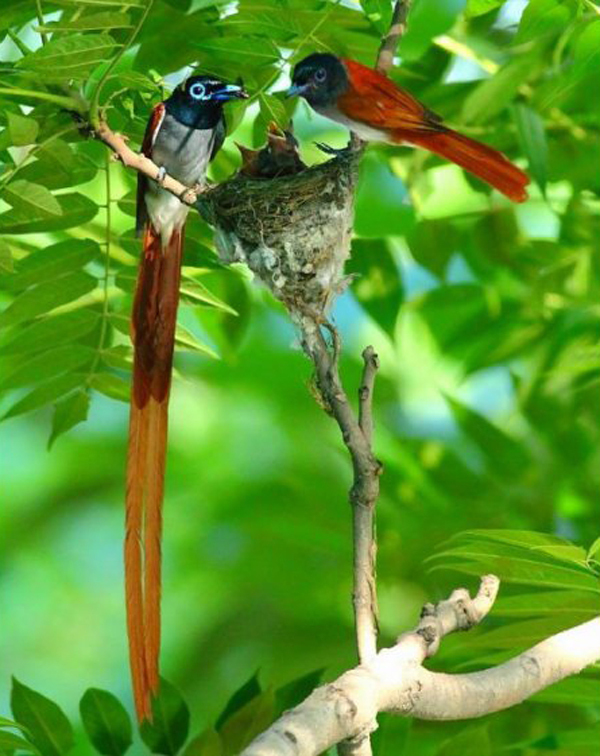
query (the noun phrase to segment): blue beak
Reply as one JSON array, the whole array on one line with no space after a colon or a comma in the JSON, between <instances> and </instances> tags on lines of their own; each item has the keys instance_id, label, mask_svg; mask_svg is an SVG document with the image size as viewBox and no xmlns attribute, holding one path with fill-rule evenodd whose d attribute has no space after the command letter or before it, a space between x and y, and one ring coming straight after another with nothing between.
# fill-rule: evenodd
<instances>
[{"instance_id":1,"label":"blue beak","mask_svg":"<svg viewBox=\"0 0 600 756\"><path fill-rule=\"evenodd\" d=\"M303 85L294 84L286 91L285 95L287 98L297 96L301 96L310 89L310 84L301 84Z\"/></svg>"},{"instance_id":2,"label":"blue beak","mask_svg":"<svg viewBox=\"0 0 600 756\"><path fill-rule=\"evenodd\" d=\"M226 85L224 88L214 93L213 98L219 101L228 101L234 99L247 99L249 96L242 87L235 85Z\"/></svg>"}]
</instances>

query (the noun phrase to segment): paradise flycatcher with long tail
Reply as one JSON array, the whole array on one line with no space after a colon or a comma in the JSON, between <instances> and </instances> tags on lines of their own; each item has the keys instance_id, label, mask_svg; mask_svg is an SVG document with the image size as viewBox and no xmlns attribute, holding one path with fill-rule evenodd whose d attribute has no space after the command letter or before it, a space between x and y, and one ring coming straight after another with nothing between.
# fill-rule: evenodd
<instances>
[{"instance_id":1,"label":"paradise flycatcher with long tail","mask_svg":"<svg viewBox=\"0 0 600 756\"><path fill-rule=\"evenodd\" d=\"M330 53L313 53L295 65L288 96L300 95L319 113L346 126L364 140L422 147L457 164L495 188L515 202L524 202L528 196L525 188L530 178L498 151L444 126L440 118L385 75L354 61L340 58Z\"/></svg>"},{"instance_id":2,"label":"paradise flycatcher with long tail","mask_svg":"<svg viewBox=\"0 0 600 756\"><path fill-rule=\"evenodd\" d=\"M159 682L162 503L163 499L169 396L179 291L184 227L189 207L159 185L139 174L138 181L136 230L143 235L143 250L132 311L132 335L134 358L127 467L125 557L126 612L132 685L137 716L140 721L152 717L151 701ZM208 165L220 148L225 138L224 102L248 96L240 86L227 84L211 76L193 76L178 86L167 100L158 104L151 113L141 151L159 166L161 174L168 174L187 186L200 188L204 181Z\"/></svg>"}]
</instances>

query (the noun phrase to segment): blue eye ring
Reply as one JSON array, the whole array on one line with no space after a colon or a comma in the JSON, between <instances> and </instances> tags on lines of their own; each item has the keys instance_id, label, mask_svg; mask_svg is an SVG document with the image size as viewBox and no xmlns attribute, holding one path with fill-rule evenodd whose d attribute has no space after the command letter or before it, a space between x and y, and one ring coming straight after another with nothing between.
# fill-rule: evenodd
<instances>
[{"instance_id":1,"label":"blue eye ring","mask_svg":"<svg viewBox=\"0 0 600 756\"><path fill-rule=\"evenodd\" d=\"M325 80L327 76L327 72L326 72L325 68L318 68L315 73L314 76L315 81L319 83L323 83Z\"/></svg>"},{"instance_id":2,"label":"blue eye ring","mask_svg":"<svg viewBox=\"0 0 600 756\"><path fill-rule=\"evenodd\" d=\"M207 95L205 85L199 82L196 82L190 87L189 92L190 96L194 99L199 100L205 100L210 98L210 95Z\"/></svg>"}]
</instances>

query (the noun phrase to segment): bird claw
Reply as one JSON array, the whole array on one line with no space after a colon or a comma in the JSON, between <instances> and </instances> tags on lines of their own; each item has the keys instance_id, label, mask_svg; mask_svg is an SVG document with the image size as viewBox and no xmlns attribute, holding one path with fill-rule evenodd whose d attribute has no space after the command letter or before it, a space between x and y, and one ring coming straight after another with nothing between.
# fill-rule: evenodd
<instances>
[{"instance_id":1,"label":"bird claw","mask_svg":"<svg viewBox=\"0 0 600 756\"><path fill-rule=\"evenodd\" d=\"M161 165L158 169L158 173L156 179L157 182L162 185L167 175L167 171L165 167Z\"/></svg>"}]
</instances>

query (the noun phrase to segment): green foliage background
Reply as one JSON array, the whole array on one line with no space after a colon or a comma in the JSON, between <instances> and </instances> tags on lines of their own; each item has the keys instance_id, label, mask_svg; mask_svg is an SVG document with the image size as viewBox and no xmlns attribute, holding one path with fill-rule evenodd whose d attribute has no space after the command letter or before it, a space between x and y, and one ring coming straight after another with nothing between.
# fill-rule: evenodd
<instances>
[{"instance_id":1,"label":"green foliage background","mask_svg":"<svg viewBox=\"0 0 600 756\"><path fill-rule=\"evenodd\" d=\"M462 131L503 150L534 177L530 201L517 208L459 170L423 152L372 145L362 165L351 270L359 275L334 312L345 341L343 368L350 388L358 382L360 350L371 341L380 353L382 366L376 397L377 453L385 465L378 521L382 643L413 624L422 603L492 570L502 578L501 598L483 628L446 641L434 667L460 672L499 661L598 612L598 447L600 166L600 8L590 0L415 0L392 76ZM227 112L232 137L212 167L212 178L220 181L240 165L234 141L257 146L270 119L284 124L292 113L306 161L324 160L313 141L344 145L347 133L283 97L288 65L314 49L326 49L372 65L392 2L304 0L154 0L62 0L37 4L31 0L3 0L0 16L0 284L0 370L3 478L2 705L9 714L9 674L56 700L77 723L77 701L87 687L110 689L130 706L125 642L121 558L123 479L131 348L126 334L139 246L133 235L133 176L111 161L104 146L85 137L85 124L103 109L111 125L138 146L150 107L194 67L235 80L241 74L252 98ZM163 673L183 691L192 713L191 734L213 726L231 694L260 669L262 696L255 681L243 690L247 708L220 740L210 732L188 752L219 755L223 742L231 752L293 695L272 690L317 668L330 678L354 662L350 593L349 466L335 429L310 396L310 368L294 344L295 334L280 307L241 270L222 269L213 253L211 230L195 217L189 222L172 408L166 504ZM547 690L517 709L486 718L476 725L411 723L383 717L375 748L380 753L598 753L598 682L594 669ZM0 752L18 748L16 731L2 730ZM128 740L122 711L109 700L122 740ZM74 754L91 753L78 723ZM17 685L15 718L32 695ZM88 692L85 706L92 721L98 694ZM86 726L92 744L104 737Z\"/></svg>"}]
</instances>

